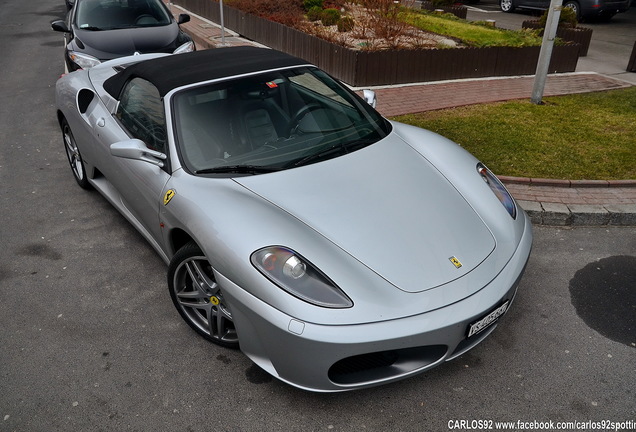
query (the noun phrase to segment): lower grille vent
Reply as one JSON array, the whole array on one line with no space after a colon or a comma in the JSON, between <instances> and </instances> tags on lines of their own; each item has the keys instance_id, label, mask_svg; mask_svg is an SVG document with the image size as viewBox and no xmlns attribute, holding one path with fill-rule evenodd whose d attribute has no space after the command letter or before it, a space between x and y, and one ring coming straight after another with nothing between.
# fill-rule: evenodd
<instances>
[{"instance_id":1,"label":"lower grille vent","mask_svg":"<svg viewBox=\"0 0 636 432\"><path fill-rule=\"evenodd\" d=\"M432 345L434 346L417 347L371 353L348 357L337 362L329 369L329 377L335 384L349 385L388 379L406 374L433 364L440 360L447 353L447 347L443 345Z\"/></svg>"}]
</instances>

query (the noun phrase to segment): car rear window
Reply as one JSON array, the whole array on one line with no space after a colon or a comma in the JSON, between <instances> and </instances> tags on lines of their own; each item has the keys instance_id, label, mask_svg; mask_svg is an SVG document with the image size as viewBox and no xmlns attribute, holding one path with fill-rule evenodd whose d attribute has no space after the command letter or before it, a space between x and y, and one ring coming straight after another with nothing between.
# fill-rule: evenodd
<instances>
[{"instance_id":1,"label":"car rear window","mask_svg":"<svg viewBox=\"0 0 636 432\"><path fill-rule=\"evenodd\" d=\"M88 30L108 30L141 27L169 25L172 20L166 11L164 6L157 0L82 0L78 5L75 22L78 28Z\"/></svg>"}]
</instances>

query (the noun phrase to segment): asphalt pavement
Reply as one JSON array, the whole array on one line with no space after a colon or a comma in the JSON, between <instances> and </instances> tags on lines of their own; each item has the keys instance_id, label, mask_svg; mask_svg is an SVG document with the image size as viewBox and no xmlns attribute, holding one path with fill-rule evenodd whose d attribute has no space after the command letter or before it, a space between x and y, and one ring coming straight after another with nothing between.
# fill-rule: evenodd
<instances>
[{"instance_id":1,"label":"asphalt pavement","mask_svg":"<svg viewBox=\"0 0 636 432\"><path fill-rule=\"evenodd\" d=\"M528 212L534 224L560 225L636 225L636 179L624 181L591 181L508 177L502 176L502 180L521 206ZM534 76L506 77L458 80L372 87L378 98L377 110L386 116L392 116L481 103L530 98L534 83ZM554 96L626 88L636 84L636 73L617 70L623 56L626 66L629 59L625 47L631 33L636 41L636 8L612 18L620 25L621 43L609 50L605 41L599 50L594 36L585 64L584 70L573 73L548 75L543 96ZM249 45L263 46L247 39L228 29L223 33L219 24L212 22L181 7L168 2L175 16L181 13L189 13L193 19L182 27L196 40L198 49L211 49L226 46ZM522 20L532 18L530 12L519 14L503 14L492 0L488 0L470 8L468 19L473 20L496 19L503 28L520 29ZM598 32L604 41L611 38L607 33L607 24L602 24ZM609 74L598 73L592 70L600 65L613 73Z\"/></svg>"}]
</instances>

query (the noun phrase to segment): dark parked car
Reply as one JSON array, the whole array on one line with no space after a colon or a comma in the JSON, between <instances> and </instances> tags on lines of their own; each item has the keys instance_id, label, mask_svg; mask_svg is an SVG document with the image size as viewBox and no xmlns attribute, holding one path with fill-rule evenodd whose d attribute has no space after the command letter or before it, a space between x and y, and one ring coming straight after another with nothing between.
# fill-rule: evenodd
<instances>
[{"instance_id":1,"label":"dark parked car","mask_svg":"<svg viewBox=\"0 0 636 432\"><path fill-rule=\"evenodd\" d=\"M589 18L594 18L609 19L617 13L627 11L629 8L630 0L563 0L563 6L574 9L578 20L583 20ZM550 4L550 0L500 0L500 7L503 12L513 12L516 8L546 10Z\"/></svg>"},{"instance_id":2,"label":"dark parked car","mask_svg":"<svg viewBox=\"0 0 636 432\"><path fill-rule=\"evenodd\" d=\"M66 21L58 20L51 23L53 29L65 33L65 64L67 71L90 68L104 61L137 53L182 53L196 50L191 37L182 31L179 25L189 21L191 16L182 13L176 21L170 11L161 0L73 0Z\"/></svg>"}]
</instances>

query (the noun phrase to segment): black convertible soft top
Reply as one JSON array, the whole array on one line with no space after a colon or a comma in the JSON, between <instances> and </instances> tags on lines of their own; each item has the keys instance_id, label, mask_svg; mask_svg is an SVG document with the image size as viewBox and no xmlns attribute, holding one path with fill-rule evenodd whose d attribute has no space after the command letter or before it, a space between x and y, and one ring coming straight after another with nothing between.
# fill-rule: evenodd
<instances>
[{"instance_id":1,"label":"black convertible soft top","mask_svg":"<svg viewBox=\"0 0 636 432\"><path fill-rule=\"evenodd\" d=\"M148 60L133 64L104 81L104 89L117 100L125 84L132 78L137 77L142 78L154 84L158 89L162 97L173 89L189 84L248 73L291 66L308 64L308 62L282 52L270 49L247 46L220 48L174 55Z\"/></svg>"}]
</instances>

